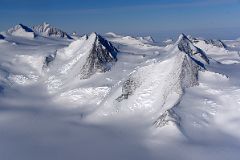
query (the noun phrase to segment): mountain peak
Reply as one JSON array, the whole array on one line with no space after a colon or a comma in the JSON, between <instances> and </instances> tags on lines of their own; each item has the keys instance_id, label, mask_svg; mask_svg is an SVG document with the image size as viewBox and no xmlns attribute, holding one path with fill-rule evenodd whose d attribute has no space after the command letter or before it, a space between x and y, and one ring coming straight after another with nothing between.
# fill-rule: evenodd
<instances>
[{"instance_id":1,"label":"mountain peak","mask_svg":"<svg viewBox=\"0 0 240 160\"><path fill-rule=\"evenodd\" d=\"M93 74L98 71L103 72L109 71L113 63L117 61L117 54L118 50L108 41L106 40L101 36L95 32L94 32L92 33L91 33L88 39L89 41L93 40L92 47L87 58L85 63L82 68L81 73L83 79L85 79L89 77Z\"/></svg>"},{"instance_id":2,"label":"mountain peak","mask_svg":"<svg viewBox=\"0 0 240 160\"><path fill-rule=\"evenodd\" d=\"M33 30L30 28L20 23L21 24L18 24L11 28L7 31L8 33L14 36L25 37L30 38L34 38L36 36Z\"/></svg>"},{"instance_id":3,"label":"mountain peak","mask_svg":"<svg viewBox=\"0 0 240 160\"><path fill-rule=\"evenodd\" d=\"M33 30L37 33L43 36L50 37L54 37L63 38L72 39L72 37L70 36L65 32L60 29L59 29L55 27L54 27L48 23L47 22L43 22L43 24L37 25L32 27Z\"/></svg>"},{"instance_id":4,"label":"mountain peak","mask_svg":"<svg viewBox=\"0 0 240 160\"><path fill-rule=\"evenodd\" d=\"M60 78L65 77L66 73L70 79L76 77L76 75L81 79L86 79L90 77L96 73L109 71L114 64L117 60L117 55L118 51L111 43L95 32L93 32L88 36L84 36L73 42L67 47L56 52L56 55L46 57L45 64L47 64L57 61L56 63L53 63L53 66L49 65L51 73L51 69L57 68L60 66L54 66L54 64L62 63L66 63L66 65L62 66L61 65L59 69L60 73ZM56 59L54 57L62 57ZM48 65L44 66L48 67ZM52 72L55 73L55 71Z\"/></svg>"},{"instance_id":5,"label":"mountain peak","mask_svg":"<svg viewBox=\"0 0 240 160\"><path fill-rule=\"evenodd\" d=\"M19 29L22 29L26 31L27 32L32 32L34 31L30 28L20 23L21 24L18 24L8 30L9 33L11 33Z\"/></svg>"},{"instance_id":6,"label":"mountain peak","mask_svg":"<svg viewBox=\"0 0 240 160\"><path fill-rule=\"evenodd\" d=\"M195 59L194 60L200 64L202 65L200 66L205 66L202 64L206 63L209 64L209 60L205 53L199 48L193 45L193 44L188 38L185 34L182 33L179 37L175 45L177 46L180 51L185 53L191 57Z\"/></svg>"},{"instance_id":7,"label":"mountain peak","mask_svg":"<svg viewBox=\"0 0 240 160\"><path fill-rule=\"evenodd\" d=\"M177 43L178 42L182 40L189 40L187 36L183 33L182 32L179 36Z\"/></svg>"}]
</instances>

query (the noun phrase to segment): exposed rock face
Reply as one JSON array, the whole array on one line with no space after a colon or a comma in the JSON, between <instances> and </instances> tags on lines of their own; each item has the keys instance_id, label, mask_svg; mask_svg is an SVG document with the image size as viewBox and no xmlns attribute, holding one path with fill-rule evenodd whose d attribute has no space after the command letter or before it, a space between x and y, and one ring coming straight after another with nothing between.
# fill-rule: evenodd
<instances>
[{"instance_id":1,"label":"exposed rock face","mask_svg":"<svg viewBox=\"0 0 240 160\"><path fill-rule=\"evenodd\" d=\"M197 43L201 41L206 42L204 43L209 44L216 47L223 48L227 48L227 45L220 40L214 39L210 39L206 40L202 38L197 38L193 37L190 35L187 36L189 40L193 43Z\"/></svg>"},{"instance_id":2,"label":"exposed rock face","mask_svg":"<svg viewBox=\"0 0 240 160\"><path fill-rule=\"evenodd\" d=\"M90 77L90 76L98 71L101 72L105 72L111 69L112 64L117 61L117 54L118 50L108 41L96 33L92 33L90 36L90 37L94 37L94 41L92 45L92 47L90 51L86 61L81 70L81 74L83 79Z\"/></svg>"},{"instance_id":3,"label":"exposed rock face","mask_svg":"<svg viewBox=\"0 0 240 160\"><path fill-rule=\"evenodd\" d=\"M204 66L204 62L208 64L209 64L209 60L205 53L199 48L193 45L191 41L183 34L182 33L179 37L178 41L176 43L178 47L179 50L187 54L191 57L194 57L194 60L199 63L202 67Z\"/></svg>"},{"instance_id":4,"label":"exposed rock face","mask_svg":"<svg viewBox=\"0 0 240 160\"><path fill-rule=\"evenodd\" d=\"M56 28L45 22L43 24L34 26L32 27L35 32L43 36L50 37L54 37L63 38L72 39L72 37L70 36L65 32L57 28Z\"/></svg>"},{"instance_id":5,"label":"exposed rock face","mask_svg":"<svg viewBox=\"0 0 240 160\"><path fill-rule=\"evenodd\" d=\"M163 127L170 124L171 123L173 123L177 125L178 127L180 124L181 118L177 115L173 109L174 108L170 109L164 112L154 123L155 126L158 127Z\"/></svg>"},{"instance_id":6,"label":"exposed rock face","mask_svg":"<svg viewBox=\"0 0 240 160\"><path fill-rule=\"evenodd\" d=\"M36 37L36 35L32 29L22 24L19 24L15 26L14 27L9 29L7 32L12 35L15 36L30 38L32 38Z\"/></svg>"},{"instance_id":7,"label":"exposed rock face","mask_svg":"<svg viewBox=\"0 0 240 160\"><path fill-rule=\"evenodd\" d=\"M4 36L0 34L0 40L2 39L6 39L5 38Z\"/></svg>"},{"instance_id":8,"label":"exposed rock face","mask_svg":"<svg viewBox=\"0 0 240 160\"><path fill-rule=\"evenodd\" d=\"M118 51L110 42L106 40L96 33L92 33L92 34L88 36L86 35L71 43L68 47L61 49L50 55L46 57L44 61L43 67L49 67L48 71L52 74L58 74L55 76L61 79L69 79L78 77L81 79L86 79L88 78L97 72L105 72L110 70L112 66L117 60L117 55ZM53 63L53 66L48 64Z\"/></svg>"},{"instance_id":9,"label":"exposed rock face","mask_svg":"<svg viewBox=\"0 0 240 160\"><path fill-rule=\"evenodd\" d=\"M211 39L209 40L205 40L205 41L206 44L210 44L217 47L222 48L226 48L227 47L221 40Z\"/></svg>"},{"instance_id":10,"label":"exposed rock face","mask_svg":"<svg viewBox=\"0 0 240 160\"><path fill-rule=\"evenodd\" d=\"M125 99L129 99L127 98L132 95L136 89L140 86L140 84L139 80L134 77L135 76L130 76L129 79L124 82L122 88L122 95L121 95L116 99L119 103L120 102Z\"/></svg>"},{"instance_id":11,"label":"exposed rock face","mask_svg":"<svg viewBox=\"0 0 240 160\"><path fill-rule=\"evenodd\" d=\"M51 62L54 61L55 57L56 59L56 52L53 54L49 54L51 55L46 56L44 61L43 68L44 68L48 67Z\"/></svg>"}]
</instances>

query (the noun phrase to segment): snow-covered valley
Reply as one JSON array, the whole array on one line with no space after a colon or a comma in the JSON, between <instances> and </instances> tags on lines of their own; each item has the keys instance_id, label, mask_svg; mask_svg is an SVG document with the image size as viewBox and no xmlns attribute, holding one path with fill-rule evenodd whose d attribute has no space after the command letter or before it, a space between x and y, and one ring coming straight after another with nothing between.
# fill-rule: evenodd
<instances>
[{"instance_id":1,"label":"snow-covered valley","mask_svg":"<svg viewBox=\"0 0 240 160\"><path fill-rule=\"evenodd\" d=\"M109 32L104 35L93 33L73 38L66 33L46 23L31 28L21 24L1 33L0 38L0 160L63 160L96 159L123 160L143 159L156 160L162 159L171 160L177 159L186 160L216 159L221 160L237 160L240 155L240 63L240 40L208 40L201 38L195 38L181 34L175 41L169 40L161 44L154 41L152 37L140 37L124 36Z\"/></svg>"}]
</instances>

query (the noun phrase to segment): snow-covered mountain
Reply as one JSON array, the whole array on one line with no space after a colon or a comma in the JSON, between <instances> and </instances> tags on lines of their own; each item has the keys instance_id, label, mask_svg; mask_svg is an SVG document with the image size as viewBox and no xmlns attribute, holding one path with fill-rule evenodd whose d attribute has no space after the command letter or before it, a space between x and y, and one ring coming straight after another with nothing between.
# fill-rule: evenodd
<instances>
[{"instance_id":1,"label":"snow-covered mountain","mask_svg":"<svg viewBox=\"0 0 240 160\"><path fill-rule=\"evenodd\" d=\"M57 52L46 57L43 67L47 72L51 76L49 80L49 86L55 86L54 82L58 79L57 81L64 85L68 85L69 81L74 81L78 82L82 79L86 79L96 73L102 73L110 70L111 68L117 60L117 56L118 50L108 41L103 38L103 37L96 33L93 33L88 36L84 36L77 40L71 43L68 47L58 50ZM54 75L55 81L51 80Z\"/></svg>"},{"instance_id":2,"label":"snow-covered mountain","mask_svg":"<svg viewBox=\"0 0 240 160\"><path fill-rule=\"evenodd\" d=\"M157 160L161 159L200 160L205 159L209 160L216 159L222 160L229 159L239 159L240 124L240 114L239 110L240 94L239 70L240 64L240 42L236 40L227 40L221 41L226 47L218 42L207 41L203 38L194 38L181 34L175 42L171 41L170 45L163 46L157 43L150 43L142 38L118 35L114 33L108 33L103 37L96 33L79 37L73 41L66 38L44 38L40 36L35 38L18 37L3 33L9 43L0 43L0 132L0 152L0 159L43 159L47 160L58 159L96 159L96 154L99 159L115 160L130 159L142 159Z\"/></svg>"},{"instance_id":3,"label":"snow-covered mountain","mask_svg":"<svg viewBox=\"0 0 240 160\"><path fill-rule=\"evenodd\" d=\"M9 34L15 36L28 38L32 38L36 37L36 35L32 29L22 24L19 24L11 28L6 32Z\"/></svg>"},{"instance_id":4,"label":"snow-covered mountain","mask_svg":"<svg viewBox=\"0 0 240 160\"><path fill-rule=\"evenodd\" d=\"M178 117L174 112L174 108L180 101L182 96L185 89L193 86L198 85L198 72L202 69L204 70L203 64L199 64L198 58L200 58L195 54L203 54L201 50L196 47L190 42L186 36L182 34L178 40L172 48L170 53L171 57L163 62L160 60L152 64L138 68L137 70L130 75L128 79L123 83L122 90L122 94L116 100L120 102L125 99L124 106L131 108L134 106L134 110L142 109L146 112L150 112L152 118L154 116L156 126L164 126L172 122L173 122L177 125L180 123ZM208 60L206 56L202 60ZM168 65L168 68L164 67Z\"/></svg>"},{"instance_id":5,"label":"snow-covered mountain","mask_svg":"<svg viewBox=\"0 0 240 160\"><path fill-rule=\"evenodd\" d=\"M72 39L72 37L70 36L65 32L60 29L57 28L52 26L49 24L45 22L43 24L37 25L32 27L33 30L38 34L43 35L41 36L51 37L64 38L68 39Z\"/></svg>"}]
</instances>

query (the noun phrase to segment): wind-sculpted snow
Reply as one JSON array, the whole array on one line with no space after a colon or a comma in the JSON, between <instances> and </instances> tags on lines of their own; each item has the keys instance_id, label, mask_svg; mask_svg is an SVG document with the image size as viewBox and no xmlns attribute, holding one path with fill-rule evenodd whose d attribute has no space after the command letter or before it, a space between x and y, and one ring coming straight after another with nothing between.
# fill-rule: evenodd
<instances>
[{"instance_id":1,"label":"wind-sculpted snow","mask_svg":"<svg viewBox=\"0 0 240 160\"><path fill-rule=\"evenodd\" d=\"M30 28L22 24L19 24L15 26L14 27L9 29L7 32L9 34L15 36L23 37L28 38L34 38L36 36L33 30Z\"/></svg>"},{"instance_id":2,"label":"wind-sculpted snow","mask_svg":"<svg viewBox=\"0 0 240 160\"><path fill-rule=\"evenodd\" d=\"M45 22L43 24L37 25L32 27L33 30L37 33L43 36L50 37L54 37L63 38L72 39L72 37L70 36L65 32L57 28L52 26L49 24Z\"/></svg>"}]
</instances>

